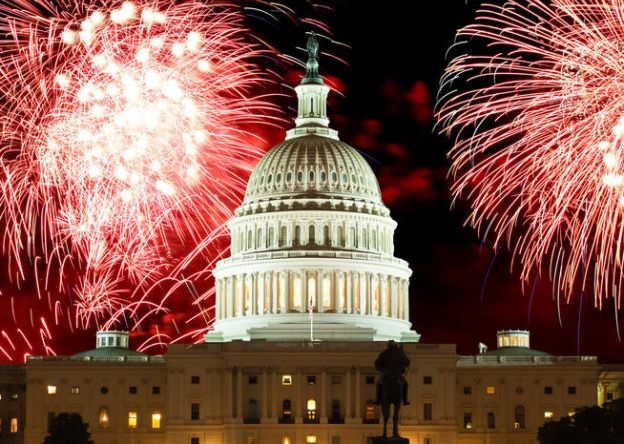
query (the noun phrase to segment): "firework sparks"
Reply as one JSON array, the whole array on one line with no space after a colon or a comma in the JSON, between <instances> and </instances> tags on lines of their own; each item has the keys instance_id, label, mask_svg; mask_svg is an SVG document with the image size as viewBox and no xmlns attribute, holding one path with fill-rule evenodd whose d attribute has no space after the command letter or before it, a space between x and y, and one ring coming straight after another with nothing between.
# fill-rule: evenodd
<instances>
[{"instance_id":1,"label":"firework sparks","mask_svg":"<svg viewBox=\"0 0 624 444\"><path fill-rule=\"evenodd\" d=\"M202 262L198 275L205 279L218 253L198 258L197 245L206 245L206 239L219 238L245 186L245 178L263 151L243 125L266 123L268 110L279 120L280 113L258 92L268 80L252 60L268 52L246 38L240 10L225 4L190 2L147 1L143 2L22 2L0 7L0 27L11 37L0 41L0 94L2 98L2 144L0 148L0 215L4 229L3 248L17 282L35 281L40 299L54 315L56 325L66 313L71 327L103 326L120 320L131 327L150 314L168 312L167 298L178 285L161 288L189 253ZM32 331L38 331L46 352L52 353L50 331L45 318L29 307ZM24 259L47 265L45 276L32 277ZM197 313L205 313L211 306L205 294L193 306ZM69 306L50 295L53 286L60 293L72 293ZM21 329L20 338L33 348ZM11 296L13 321L18 322Z\"/></svg>"},{"instance_id":2,"label":"firework sparks","mask_svg":"<svg viewBox=\"0 0 624 444\"><path fill-rule=\"evenodd\" d=\"M551 2L511 0L500 6L487 4L479 11L476 23L458 31L458 41L452 50L467 51L450 62L442 81L438 120L445 131L456 138L451 152L454 197L468 197L472 204L470 223L485 235L492 234L496 245L507 244L519 263L523 280L528 282L548 266L556 294L569 298L582 289L592 290L598 307L607 298L613 298L618 309L622 283L624 219L624 161L622 148L624 140L624 61L622 1L617 0L555 0Z\"/></svg>"}]
</instances>

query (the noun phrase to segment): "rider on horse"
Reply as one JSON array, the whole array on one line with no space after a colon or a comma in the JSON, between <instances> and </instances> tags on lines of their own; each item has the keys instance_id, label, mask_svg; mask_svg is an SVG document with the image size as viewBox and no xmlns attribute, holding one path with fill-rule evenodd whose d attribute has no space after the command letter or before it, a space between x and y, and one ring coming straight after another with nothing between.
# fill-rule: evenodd
<instances>
[{"instance_id":1,"label":"rider on horse","mask_svg":"<svg viewBox=\"0 0 624 444\"><path fill-rule=\"evenodd\" d=\"M403 405L409 405L408 396L408 384L404 376L410 364L410 360L406 355L401 345L397 344L393 339L388 342L387 348L380 353L375 362L375 367L381 374L376 386L376 404L381 404L382 389L384 378L391 377L399 377L402 384L403 390Z\"/></svg>"}]
</instances>

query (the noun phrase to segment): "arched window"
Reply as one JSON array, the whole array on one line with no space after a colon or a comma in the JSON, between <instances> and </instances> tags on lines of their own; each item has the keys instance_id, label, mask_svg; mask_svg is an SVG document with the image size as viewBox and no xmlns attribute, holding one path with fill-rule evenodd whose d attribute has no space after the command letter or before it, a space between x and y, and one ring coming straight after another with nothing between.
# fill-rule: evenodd
<instances>
[{"instance_id":1,"label":"arched window","mask_svg":"<svg viewBox=\"0 0 624 444\"><path fill-rule=\"evenodd\" d=\"M323 228L323 242L325 246L329 246L330 244L329 226L325 225Z\"/></svg>"},{"instance_id":2,"label":"arched window","mask_svg":"<svg viewBox=\"0 0 624 444\"><path fill-rule=\"evenodd\" d=\"M247 235L247 249L252 249L253 247L253 233L251 229L249 229Z\"/></svg>"},{"instance_id":3,"label":"arched window","mask_svg":"<svg viewBox=\"0 0 624 444\"><path fill-rule=\"evenodd\" d=\"M287 242L287 228L286 226L282 226L280 229L280 235L279 242L279 246L285 246Z\"/></svg>"},{"instance_id":4,"label":"arched window","mask_svg":"<svg viewBox=\"0 0 624 444\"><path fill-rule=\"evenodd\" d=\"M517 405L514 410L514 428L519 429L524 429L525 427L525 410L524 406L520 405Z\"/></svg>"},{"instance_id":5,"label":"arched window","mask_svg":"<svg viewBox=\"0 0 624 444\"><path fill-rule=\"evenodd\" d=\"M307 416L308 420L312 420L316 419L316 403L315 399L309 399L307 402Z\"/></svg>"},{"instance_id":6,"label":"arched window","mask_svg":"<svg viewBox=\"0 0 624 444\"><path fill-rule=\"evenodd\" d=\"M344 247L344 231L342 226L338 226L337 229L337 236L336 245L339 246Z\"/></svg>"},{"instance_id":7,"label":"arched window","mask_svg":"<svg viewBox=\"0 0 624 444\"><path fill-rule=\"evenodd\" d=\"M107 406L101 406L99 409L99 416L98 421L100 429L101 428L107 428L109 425L109 411Z\"/></svg>"},{"instance_id":8,"label":"arched window","mask_svg":"<svg viewBox=\"0 0 624 444\"><path fill-rule=\"evenodd\" d=\"M272 247L274 244L274 229L273 227L269 227L267 243L267 247Z\"/></svg>"},{"instance_id":9,"label":"arched window","mask_svg":"<svg viewBox=\"0 0 624 444\"><path fill-rule=\"evenodd\" d=\"M263 229L259 228L257 230L256 244L256 248L261 248L262 240L262 230Z\"/></svg>"},{"instance_id":10,"label":"arched window","mask_svg":"<svg viewBox=\"0 0 624 444\"><path fill-rule=\"evenodd\" d=\"M356 232L355 227L351 227L350 230L350 240L351 244L353 247L357 247L357 243Z\"/></svg>"},{"instance_id":11,"label":"arched window","mask_svg":"<svg viewBox=\"0 0 624 444\"><path fill-rule=\"evenodd\" d=\"M296 246L300 245L301 233L301 228L298 224L295 228L295 232L293 241L293 245L297 245Z\"/></svg>"},{"instance_id":12,"label":"arched window","mask_svg":"<svg viewBox=\"0 0 624 444\"><path fill-rule=\"evenodd\" d=\"M286 419L290 419L292 416L291 401L288 399L284 399L282 405L282 417Z\"/></svg>"},{"instance_id":13,"label":"arched window","mask_svg":"<svg viewBox=\"0 0 624 444\"><path fill-rule=\"evenodd\" d=\"M376 250L377 248L377 233L375 229L373 229L371 233L371 249Z\"/></svg>"},{"instance_id":14,"label":"arched window","mask_svg":"<svg viewBox=\"0 0 624 444\"><path fill-rule=\"evenodd\" d=\"M362 244L363 248L368 248L368 235L367 230L365 227L362 232Z\"/></svg>"},{"instance_id":15,"label":"arched window","mask_svg":"<svg viewBox=\"0 0 624 444\"><path fill-rule=\"evenodd\" d=\"M310 225L309 228L308 239L308 243L310 244L314 244L316 243L315 234L315 227L314 225Z\"/></svg>"}]
</instances>

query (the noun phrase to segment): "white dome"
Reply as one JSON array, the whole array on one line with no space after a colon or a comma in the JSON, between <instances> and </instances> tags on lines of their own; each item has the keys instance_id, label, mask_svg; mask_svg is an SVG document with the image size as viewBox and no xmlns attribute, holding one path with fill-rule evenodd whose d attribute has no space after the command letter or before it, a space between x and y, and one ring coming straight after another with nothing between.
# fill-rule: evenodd
<instances>
[{"instance_id":1,"label":"white dome","mask_svg":"<svg viewBox=\"0 0 624 444\"><path fill-rule=\"evenodd\" d=\"M377 179L365 159L353 148L339 140L336 132L328 127L329 120L326 115L326 99L329 89L318 76L312 50L304 79L296 89L299 101L296 126L287 132L286 140L269 151L261 160L251 175L244 200L229 223L231 238L230 257L219 261L214 271L216 281L215 328L204 337L207 342L257 339L286 341L299 340L378 340L419 341L419 335L410 328L408 290L411 271L406 262L393 256L393 236L396 225L382 201ZM315 40L312 36L307 47L314 49Z\"/></svg>"}]
</instances>

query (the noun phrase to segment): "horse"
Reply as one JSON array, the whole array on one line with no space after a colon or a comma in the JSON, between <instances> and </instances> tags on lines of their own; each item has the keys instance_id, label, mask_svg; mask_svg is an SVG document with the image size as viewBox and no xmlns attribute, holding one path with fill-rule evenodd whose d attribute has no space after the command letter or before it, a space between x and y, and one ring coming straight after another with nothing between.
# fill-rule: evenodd
<instances>
[{"instance_id":1,"label":"horse","mask_svg":"<svg viewBox=\"0 0 624 444\"><path fill-rule=\"evenodd\" d=\"M380 401L383 418L383 438L388 438L387 433L387 425L389 418L390 410L390 406L394 405L393 414L393 419L392 438L399 438L398 427L400 406L403 400L403 394L404 390L403 381L399 369L388 368L381 382L381 392Z\"/></svg>"}]
</instances>

